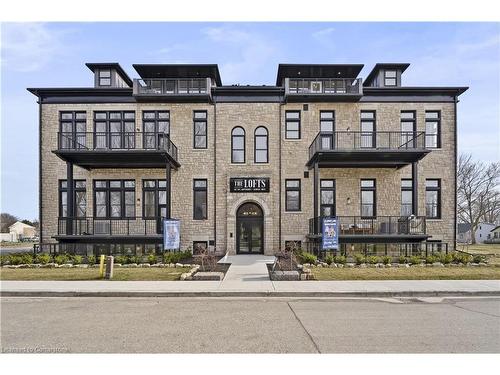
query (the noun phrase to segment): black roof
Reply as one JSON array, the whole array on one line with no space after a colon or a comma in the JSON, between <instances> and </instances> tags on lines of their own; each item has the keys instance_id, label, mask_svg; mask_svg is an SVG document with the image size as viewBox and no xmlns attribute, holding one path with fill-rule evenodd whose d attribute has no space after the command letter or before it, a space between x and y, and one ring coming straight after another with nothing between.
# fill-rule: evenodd
<instances>
[{"instance_id":1,"label":"black roof","mask_svg":"<svg viewBox=\"0 0 500 375\"><path fill-rule=\"evenodd\" d=\"M366 86L370 84L374 79L378 71L382 69L388 69L401 70L401 72L403 72L411 65L408 63L377 63L373 68L364 81L364 86Z\"/></svg>"},{"instance_id":2,"label":"black roof","mask_svg":"<svg viewBox=\"0 0 500 375\"><path fill-rule=\"evenodd\" d=\"M117 72L121 77L130 87L134 84L132 80L123 69L120 65L119 63L86 63L85 65L93 72L95 72L95 69L115 69Z\"/></svg>"},{"instance_id":3,"label":"black roof","mask_svg":"<svg viewBox=\"0 0 500 375\"><path fill-rule=\"evenodd\" d=\"M144 79L151 78L205 78L209 77L215 80L217 86L221 86L222 83L217 64L133 64L134 69L136 70L140 77Z\"/></svg>"},{"instance_id":4,"label":"black roof","mask_svg":"<svg viewBox=\"0 0 500 375\"><path fill-rule=\"evenodd\" d=\"M363 64L279 64L276 83L277 86L281 86L284 78L356 78L364 66Z\"/></svg>"}]
</instances>

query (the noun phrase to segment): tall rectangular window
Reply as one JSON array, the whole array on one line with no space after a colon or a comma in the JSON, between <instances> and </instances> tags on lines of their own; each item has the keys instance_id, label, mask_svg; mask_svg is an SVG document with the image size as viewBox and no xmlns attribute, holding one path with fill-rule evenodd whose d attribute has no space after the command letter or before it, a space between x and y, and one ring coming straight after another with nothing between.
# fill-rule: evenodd
<instances>
[{"instance_id":1,"label":"tall rectangular window","mask_svg":"<svg viewBox=\"0 0 500 375\"><path fill-rule=\"evenodd\" d=\"M301 139L300 120L300 111L285 111L285 139Z\"/></svg>"},{"instance_id":2,"label":"tall rectangular window","mask_svg":"<svg viewBox=\"0 0 500 375\"><path fill-rule=\"evenodd\" d=\"M86 207L87 203L86 194L86 180L74 180L74 201L73 203L75 215L77 217L86 217ZM59 180L59 217L68 217L67 204L67 180Z\"/></svg>"},{"instance_id":3,"label":"tall rectangular window","mask_svg":"<svg viewBox=\"0 0 500 375\"><path fill-rule=\"evenodd\" d=\"M438 219L441 217L441 179L426 179L426 214L427 218L431 218Z\"/></svg>"},{"instance_id":4,"label":"tall rectangular window","mask_svg":"<svg viewBox=\"0 0 500 375\"><path fill-rule=\"evenodd\" d=\"M166 146L164 141L169 137L170 129L170 111L142 111L143 129L143 148L148 149L162 149Z\"/></svg>"},{"instance_id":5,"label":"tall rectangular window","mask_svg":"<svg viewBox=\"0 0 500 375\"><path fill-rule=\"evenodd\" d=\"M321 216L324 217L335 216L336 207L335 206L335 180L331 179L322 179L320 182L320 206Z\"/></svg>"},{"instance_id":6,"label":"tall rectangular window","mask_svg":"<svg viewBox=\"0 0 500 375\"><path fill-rule=\"evenodd\" d=\"M99 70L98 75L99 73L99 86L111 86L111 70Z\"/></svg>"},{"instance_id":7,"label":"tall rectangular window","mask_svg":"<svg viewBox=\"0 0 500 375\"><path fill-rule=\"evenodd\" d=\"M385 70L384 73L384 86L389 87L393 86L397 86L397 72L394 70Z\"/></svg>"},{"instance_id":8,"label":"tall rectangular window","mask_svg":"<svg viewBox=\"0 0 500 375\"><path fill-rule=\"evenodd\" d=\"M402 179L401 182L401 216L410 216L413 212L413 196L412 189L413 185L411 179Z\"/></svg>"},{"instance_id":9,"label":"tall rectangular window","mask_svg":"<svg viewBox=\"0 0 500 375\"><path fill-rule=\"evenodd\" d=\"M334 148L334 142L335 120L335 111L320 111L320 121L321 143L321 148L326 150Z\"/></svg>"},{"instance_id":10,"label":"tall rectangular window","mask_svg":"<svg viewBox=\"0 0 500 375\"><path fill-rule=\"evenodd\" d=\"M427 148L441 148L441 116L440 111L426 111L425 114L426 133L425 138L425 143Z\"/></svg>"},{"instance_id":11,"label":"tall rectangular window","mask_svg":"<svg viewBox=\"0 0 500 375\"><path fill-rule=\"evenodd\" d=\"M400 117L401 125L401 147L405 148L406 147L412 147L415 139L416 125L416 111L401 111Z\"/></svg>"},{"instance_id":12,"label":"tall rectangular window","mask_svg":"<svg viewBox=\"0 0 500 375\"><path fill-rule=\"evenodd\" d=\"M376 179L362 179L360 184L361 190L361 217L376 217Z\"/></svg>"},{"instance_id":13,"label":"tall rectangular window","mask_svg":"<svg viewBox=\"0 0 500 375\"><path fill-rule=\"evenodd\" d=\"M147 180L143 180L143 218L151 218L166 217L167 202L166 198L167 190L167 185L166 180Z\"/></svg>"},{"instance_id":14,"label":"tall rectangular window","mask_svg":"<svg viewBox=\"0 0 500 375\"><path fill-rule=\"evenodd\" d=\"M207 179L194 179L193 182L193 219L198 220L203 220L207 219Z\"/></svg>"},{"instance_id":15,"label":"tall rectangular window","mask_svg":"<svg viewBox=\"0 0 500 375\"><path fill-rule=\"evenodd\" d=\"M59 131L60 129L58 148L61 149L79 149L87 147L86 142L86 111L61 111L59 115Z\"/></svg>"},{"instance_id":16,"label":"tall rectangular window","mask_svg":"<svg viewBox=\"0 0 500 375\"><path fill-rule=\"evenodd\" d=\"M193 111L193 122L194 132L193 147L196 149L207 149L207 111Z\"/></svg>"},{"instance_id":17,"label":"tall rectangular window","mask_svg":"<svg viewBox=\"0 0 500 375\"><path fill-rule=\"evenodd\" d=\"M94 111L94 149L135 149L135 111L111 111L107 112L103 111Z\"/></svg>"},{"instance_id":18,"label":"tall rectangular window","mask_svg":"<svg viewBox=\"0 0 500 375\"><path fill-rule=\"evenodd\" d=\"M300 179L286 179L285 182L285 211L301 211L301 183Z\"/></svg>"},{"instance_id":19,"label":"tall rectangular window","mask_svg":"<svg viewBox=\"0 0 500 375\"><path fill-rule=\"evenodd\" d=\"M135 180L94 180L94 216L98 218L131 218L135 217Z\"/></svg>"},{"instance_id":20,"label":"tall rectangular window","mask_svg":"<svg viewBox=\"0 0 500 375\"><path fill-rule=\"evenodd\" d=\"M360 126L361 131L360 136L360 148L372 148L376 147L376 112L372 110L364 110L360 112L360 117L361 121Z\"/></svg>"}]
</instances>

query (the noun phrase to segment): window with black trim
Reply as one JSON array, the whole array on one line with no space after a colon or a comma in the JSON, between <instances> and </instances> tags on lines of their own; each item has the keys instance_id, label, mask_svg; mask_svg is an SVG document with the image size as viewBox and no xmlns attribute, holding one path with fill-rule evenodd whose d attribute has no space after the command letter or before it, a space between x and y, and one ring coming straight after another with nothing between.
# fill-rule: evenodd
<instances>
[{"instance_id":1,"label":"window with black trim","mask_svg":"<svg viewBox=\"0 0 500 375\"><path fill-rule=\"evenodd\" d=\"M397 71L395 70L385 70L384 73L384 86L389 86L387 87L393 86L397 86Z\"/></svg>"},{"instance_id":2,"label":"window with black trim","mask_svg":"<svg viewBox=\"0 0 500 375\"><path fill-rule=\"evenodd\" d=\"M105 70L100 70L98 71L99 79L99 86L111 86L111 70L107 69Z\"/></svg>"},{"instance_id":3,"label":"window with black trim","mask_svg":"<svg viewBox=\"0 0 500 375\"><path fill-rule=\"evenodd\" d=\"M135 142L135 111L94 111L94 149L133 149L136 147Z\"/></svg>"},{"instance_id":4,"label":"window with black trim","mask_svg":"<svg viewBox=\"0 0 500 375\"><path fill-rule=\"evenodd\" d=\"M360 131L361 129L360 138L360 148L372 148L376 147L376 111L372 110L364 110L360 112Z\"/></svg>"},{"instance_id":5,"label":"window with black trim","mask_svg":"<svg viewBox=\"0 0 500 375\"><path fill-rule=\"evenodd\" d=\"M86 208L87 204L86 189L86 180L73 180L74 198L73 205L76 218L77 217L86 217ZM67 206L67 180L59 180L59 217L68 217Z\"/></svg>"},{"instance_id":6,"label":"window with black trim","mask_svg":"<svg viewBox=\"0 0 500 375\"><path fill-rule=\"evenodd\" d=\"M365 218L374 217L376 216L376 179L362 179L360 183L361 193L361 217Z\"/></svg>"},{"instance_id":7,"label":"window with black trim","mask_svg":"<svg viewBox=\"0 0 500 375\"><path fill-rule=\"evenodd\" d=\"M193 219L198 220L203 220L207 219L207 179L193 179Z\"/></svg>"},{"instance_id":8,"label":"window with black trim","mask_svg":"<svg viewBox=\"0 0 500 375\"><path fill-rule=\"evenodd\" d=\"M167 184L166 180L148 179L143 181L143 212L142 214L144 218L151 218L166 217L167 199L166 200L167 190Z\"/></svg>"},{"instance_id":9,"label":"window with black trim","mask_svg":"<svg viewBox=\"0 0 500 375\"><path fill-rule=\"evenodd\" d=\"M231 163L245 163L245 130L241 127L236 127L232 129L231 136Z\"/></svg>"},{"instance_id":10,"label":"window with black trim","mask_svg":"<svg viewBox=\"0 0 500 375\"><path fill-rule=\"evenodd\" d=\"M326 217L335 216L336 209L335 200L335 179L320 179L320 211L322 217Z\"/></svg>"},{"instance_id":11,"label":"window with black trim","mask_svg":"<svg viewBox=\"0 0 500 375\"><path fill-rule=\"evenodd\" d=\"M426 218L439 219L441 216L441 179L427 179L425 183L426 189Z\"/></svg>"},{"instance_id":12,"label":"window with black trim","mask_svg":"<svg viewBox=\"0 0 500 375\"><path fill-rule=\"evenodd\" d=\"M193 111L193 147L196 149L207 149L207 111Z\"/></svg>"},{"instance_id":13,"label":"window with black trim","mask_svg":"<svg viewBox=\"0 0 500 375\"><path fill-rule=\"evenodd\" d=\"M334 140L335 122L335 111L320 111L320 119L321 145L322 149L329 150L333 148L334 144Z\"/></svg>"},{"instance_id":14,"label":"window with black trim","mask_svg":"<svg viewBox=\"0 0 500 375\"><path fill-rule=\"evenodd\" d=\"M285 139L301 139L300 120L300 111L285 111Z\"/></svg>"},{"instance_id":15,"label":"window with black trim","mask_svg":"<svg viewBox=\"0 0 500 375\"><path fill-rule=\"evenodd\" d=\"M426 123L425 143L427 148L441 148L441 111L425 111L425 125Z\"/></svg>"},{"instance_id":16,"label":"window with black trim","mask_svg":"<svg viewBox=\"0 0 500 375\"><path fill-rule=\"evenodd\" d=\"M293 212L294 211L301 211L301 179L285 179L285 210Z\"/></svg>"},{"instance_id":17,"label":"window with black trim","mask_svg":"<svg viewBox=\"0 0 500 375\"><path fill-rule=\"evenodd\" d=\"M269 148L268 139L268 129L262 126L260 126L255 130L254 139L254 163L268 163L269 161L268 146Z\"/></svg>"},{"instance_id":18,"label":"window with black trim","mask_svg":"<svg viewBox=\"0 0 500 375\"><path fill-rule=\"evenodd\" d=\"M401 216L408 216L412 215L413 211L413 188L412 179L402 179L401 182Z\"/></svg>"},{"instance_id":19,"label":"window with black trim","mask_svg":"<svg viewBox=\"0 0 500 375\"><path fill-rule=\"evenodd\" d=\"M148 149L157 149L165 147L165 139L169 138L170 130L170 111L142 111L143 131L143 148Z\"/></svg>"},{"instance_id":20,"label":"window with black trim","mask_svg":"<svg viewBox=\"0 0 500 375\"><path fill-rule=\"evenodd\" d=\"M59 126L60 132L58 148L61 149L77 149L86 147L86 111L61 111L59 114L60 125Z\"/></svg>"},{"instance_id":21,"label":"window with black trim","mask_svg":"<svg viewBox=\"0 0 500 375\"><path fill-rule=\"evenodd\" d=\"M94 217L99 218L131 218L135 217L135 180L94 180Z\"/></svg>"},{"instance_id":22,"label":"window with black trim","mask_svg":"<svg viewBox=\"0 0 500 375\"><path fill-rule=\"evenodd\" d=\"M416 125L416 111L401 111L400 115L401 129L401 147L410 147L415 144L416 137L415 139Z\"/></svg>"}]
</instances>

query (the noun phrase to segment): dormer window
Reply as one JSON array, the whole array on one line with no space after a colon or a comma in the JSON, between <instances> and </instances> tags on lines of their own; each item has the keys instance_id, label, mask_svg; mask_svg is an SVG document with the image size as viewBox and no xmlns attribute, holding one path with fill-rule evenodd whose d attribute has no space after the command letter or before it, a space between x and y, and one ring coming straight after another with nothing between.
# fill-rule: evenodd
<instances>
[{"instance_id":1,"label":"dormer window","mask_svg":"<svg viewBox=\"0 0 500 375\"><path fill-rule=\"evenodd\" d=\"M397 86L397 71L395 70L385 70L384 75L384 86L388 87L393 86Z\"/></svg>"},{"instance_id":2,"label":"dormer window","mask_svg":"<svg viewBox=\"0 0 500 375\"><path fill-rule=\"evenodd\" d=\"M99 86L111 86L111 70L99 70Z\"/></svg>"}]
</instances>

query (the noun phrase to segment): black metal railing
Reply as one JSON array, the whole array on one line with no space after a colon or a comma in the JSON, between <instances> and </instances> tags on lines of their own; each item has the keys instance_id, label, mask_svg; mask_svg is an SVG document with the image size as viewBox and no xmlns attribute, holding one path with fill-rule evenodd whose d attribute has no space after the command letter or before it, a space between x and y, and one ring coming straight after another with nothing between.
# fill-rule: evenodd
<instances>
[{"instance_id":1,"label":"black metal railing","mask_svg":"<svg viewBox=\"0 0 500 375\"><path fill-rule=\"evenodd\" d=\"M158 132L59 132L57 146L58 150L78 150L82 151L87 150L95 151L124 150L152 150L165 151L175 160L177 160L178 152L176 145L170 139L169 134Z\"/></svg>"},{"instance_id":2,"label":"black metal railing","mask_svg":"<svg viewBox=\"0 0 500 375\"><path fill-rule=\"evenodd\" d=\"M385 131L366 132L362 131L337 131L333 132L319 132L309 147L309 157L311 158L317 152L332 151L369 150L394 151L418 149L425 149L425 132L407 132Z\"/></svg>"},{"instance_id":3,"label":"black metal railing","mask_svg":"<svg viewBox=\"0 0 500 375\"><path fill-rule=\"evenodd\" d=\"M61 216L58 220L58 235L63 235L84 236L88 235L131 236L136 236L162 234L163 230L163 218L144 218L140 217L118 218L75 217L70 218Z\"/></svg>"},{"instance_id":4,"label":"black metal railing","mask_svg":"<svg viewBox=\"0 0 500 375\"><path fill-rule=\"evenodd\" d=\"M336 78L328 79L320 78L316 79L312 78L306 78L302 79L298 78L289 78L286 82L286 94L307 94L334 95L351 94L362 95L362 78Z\"/></svg>"},{"instance_id":5,"label":"black metal railing","mask_svg":"<svg viewBox=\"0 0 500 375\"><path fill-rule=\"evenodd\" d=\"M134 79L133 92L134 95L143 95L147 96L152 95L175 95L198 94L210 94L210 79L206 78L182 79L154 78L146 79Z\"/></svg>"},{"instance_id":6,"label":"black metal railing","mask_svg":"<svg viewBox=\"0 0 500 375\"><path fill-rule=\"evenodd\" d=\"M378 216L371 218L366 218L359 216L338 216L338 225L339 235L422 235L426 233L426 218L423 216ZM309 234L314 235L321 235L322 231L323 217L309 218Z\"/></svg>"}]
</instances>

